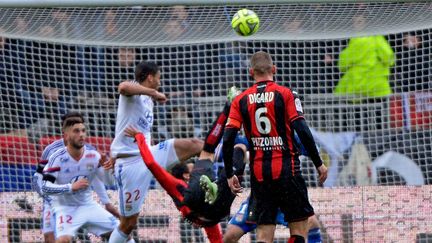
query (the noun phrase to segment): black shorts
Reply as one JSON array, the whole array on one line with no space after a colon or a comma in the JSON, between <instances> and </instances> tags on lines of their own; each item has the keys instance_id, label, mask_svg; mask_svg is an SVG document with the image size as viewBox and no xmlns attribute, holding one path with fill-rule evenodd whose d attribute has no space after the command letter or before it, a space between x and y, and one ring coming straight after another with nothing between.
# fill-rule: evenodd
<instances>
[{"instance_id":1,"label":"black shorts","mask_svg":"<svg viewBox=\"0 0 432 243\"><path fill-rule=\"evenodd\" d=\"M253 214L252 218L256 221L258 225L263 224L276 224L276 218L278 211L278 207L284 214L286 222L291 222L302 221L315 214L313 208L309 202L306 184L302 176L296 176L294 177L282 178L272 181L259 183L253 180L252 181L252 189L253 203L252 208Z\"/></svg>"},{"instance_id":2,"label":"black shorts","mask_svg":"<svg viewBox=\"0 0 432 243\"><path fill-rule=\"evenodd\" d=\"M184 192L184 203L194 210L200 210L205 208L204 202L205 196L205 192L201 189L200 184L200 179L201 175L207 175L212 181L215 178L213 169L213 165L212 161L208 160L197 160L191 173L190 179L188 184L188 188Z\"/></svg>"},{"instance_id":3,"label":"black shorts","mask_svg":"<svg viewBox=\"0 0 432 243\"><path fill-rule=\"evenodd\" d=\"M235 197L235 195L231 193L231 191L228 185L227 180L225 176L221 176L217 182L218 188L218 196L215 202L211 205L205 202L205 192L201 188L199 182L201 175L207 175L213 182L215 177L213 167L213 163L209 160L197 160L191 175L188 187L184 192L184 204L188 206L192 210L201 216L216 222L219 222L219 220L229 215L231 205Z\"/></svg>"}]
</instances>

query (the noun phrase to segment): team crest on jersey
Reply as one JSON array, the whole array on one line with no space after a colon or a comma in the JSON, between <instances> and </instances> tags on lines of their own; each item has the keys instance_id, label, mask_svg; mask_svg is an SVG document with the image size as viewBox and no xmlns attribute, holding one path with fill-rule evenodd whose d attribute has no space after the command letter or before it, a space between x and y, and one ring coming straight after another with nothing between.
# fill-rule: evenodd
<instances>
[{"instance_id":1,"label":"team crest on jersey","mask_svg":"<svg viewBox=\"0 0 432 243\"><path fill-rule=\"evenodd\" d=\"M66 173L70 173L70 168L65 168L67 169L63 172Z\"/></svg>"},{"instance_id":2,"label":"team crest on jersey","mask_svg":"<svg viewBox=\"0 0 432 243\"><path fill-rule=\"evenodd\" d=\"M94 165L92 164L87 164L87 166L86 167L88 171L93 171L94 169Z\"/></svg>"},{"instance_id":3,"label":"team crest on jersey","mask_svg":"<svg viewBox=\"0 0 432 243\"><path fill-rule=\"evenodd\" d=\"M151 112L150 111L146 111L144 115L148 123L152 123L153 119L153 116Z\"/></svg>"},{"instance_id":4,"label":"team crest on jersey","mask_svg":"<svg viewBox=\"0 0 432 243\"><path fill-rule=\"evenodd\" d=\"M69 158L67 157L61 157L60 160L61 164L62 163L68 162Z\"/></svg>"},{"instance_id":5,"label":"team crest on jersey","mask_svg":"<svg viewBox=\"0 0 432 243\"><path fill-rule=\"evenodd\" d=\"M298 98L296 98L295 101L295 105L296 109L298 112L302 112L303 114L303 111L300 99Z\"/></svg>"}]
</instances>

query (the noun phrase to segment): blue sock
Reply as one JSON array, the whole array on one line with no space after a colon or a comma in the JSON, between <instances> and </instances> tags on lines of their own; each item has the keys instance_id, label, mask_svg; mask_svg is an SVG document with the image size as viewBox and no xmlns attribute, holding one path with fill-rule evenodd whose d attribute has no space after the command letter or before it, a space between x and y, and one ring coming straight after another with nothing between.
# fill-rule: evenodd
<instances>
[{"instance_id":1,"label":"blue sock","mask_svg":"<svg viewBox=\"0 0 432 243\"><path fill-rule=\"evenodd\" d=\"M318 228L312 228L314 229L310 229L308 233L308 242L311 243L322 243L321 234L320 229Z\"/></svg>"}]
</instances>

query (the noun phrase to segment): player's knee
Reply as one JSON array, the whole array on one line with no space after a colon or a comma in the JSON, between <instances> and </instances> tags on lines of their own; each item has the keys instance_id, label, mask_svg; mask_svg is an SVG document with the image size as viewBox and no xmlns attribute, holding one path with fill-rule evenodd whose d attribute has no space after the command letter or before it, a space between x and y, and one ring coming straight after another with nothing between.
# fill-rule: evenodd
<instances>
[{"instance_id":1,"label":"player's knee","mask_svg":"<svg viewBox=\"0 0 432 243\"><path fill-rule=\"evenodd\" d=\"M226 233L223 237L223 242L226 243L234 243L238 242L239 239L234 235L229 233Z\"/></svg>"},{"instance_id":2,"label":"player's knee","mask_svg":"<svg viewBox=\"0 0 432 243\"><path fill-rule=\"evenodd\" d=\"M45 233L44 236L44 243L55 243L55 240L54 233L52 232L48 233Z\"/></svg>"},{"instance_id":3,"label":"player's knee","mask_svg":"<svg viewBox=\"0 0 432 243\"><path fill-rule=\"evenodd\" d=\"M239 241L240 239L245 233L241 228L236 226L237 225L229 224L225 233L223 237L223 242L226 243L234 243Z\"/></svg>"},{"instance_id":4,"label":"player's knee","mask_svg":"<svg viewBox=\"0 0 432 243\"><path fill-rule=\"evenodd\" d=\"M119 229L124 233L128 235L133 231L137 224L137 220L138 216L131 216L133 217L128 217L122 218L121 223L120 221Z\"/></svg>"},{"instance_id":5,"label":"player's knee","mask_svg":"<svg viewBox=\"0 0 432 243\"><path fill-rule=\"evenodd\" d=\"M317 215L314 215L308 218L308 229L319 228L320 228L320 225L317 217L315 216Z\"/></svg>"},{"instance_id":6,"label":"player's knee","mask_svg":"<svg viewBox=\"0 0 432 243\"><path fill-rule=\"evenodd\" d=\"M299 235L305 237L307 236L308 228L308 219L304 220L295 222L291 222L289 223L290 233L293 235Z\"/></svg>"}]
</instances>

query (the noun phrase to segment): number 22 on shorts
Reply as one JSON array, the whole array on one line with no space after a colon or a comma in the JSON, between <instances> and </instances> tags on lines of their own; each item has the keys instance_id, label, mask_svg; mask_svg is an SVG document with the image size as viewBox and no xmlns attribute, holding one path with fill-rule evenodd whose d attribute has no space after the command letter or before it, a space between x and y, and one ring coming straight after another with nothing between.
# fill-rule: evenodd
<instances>
[{"instance_id":1,"label":"number 22 on shorts","mask_svg":"<svg viewBox=\"0 0 432 243\"><path fill-rule=\"evenodd\" d=\"M132 192L125 192L126 196L126 201L124 202L128 203L132 203L132 199L134 201L138 201L136 200L140 199L140 191L141 190L137 189L135 190L131 193Z\"/></svg>"}]
</instances>

